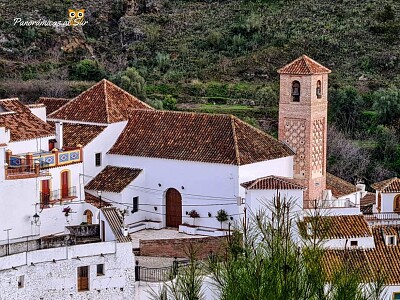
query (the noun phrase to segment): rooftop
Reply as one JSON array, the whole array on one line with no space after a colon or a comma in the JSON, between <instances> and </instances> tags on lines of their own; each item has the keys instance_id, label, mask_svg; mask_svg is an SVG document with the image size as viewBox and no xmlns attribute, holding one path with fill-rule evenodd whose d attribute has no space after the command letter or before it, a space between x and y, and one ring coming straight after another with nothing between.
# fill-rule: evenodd
<instances>
[{"instance_id":1,"label":"rooftop","mask_svg":"<svg viewBox=\"0 0 400 300\"><path fill-rule=\"evenodd\" d=\"M48 118L54 120L64 120L93 123L108 124L128 120L131 111L136 110L153 110L153 108L109 81L104 79L99 82L70 101L49 115Z\"/></svg>"},{"instance_id":2,"label":"rooftop","mask_svg":"<svg viewBox=\"0 0 400 300\"><path fill-rule=\"evenodd\" d=\"M326 188L332 191L332 195L336 198L338 198L355 193L357 190L356 186L332 174L328 173L326 175Z\"/></svg>"},{"instance_id":3,"label":"rooftop","mask_svg":"<svg viewBox=\"0 0 400 300\"><path fill-rule=\"evenodd\" d=\"M0 100L0 107L1 105L0 114L0 127L4 127L10 130L10 138L11 142L27 140L33 139L41 137L54 136L55 132L51 126L33 114L28 107L23 104L16 98L10 99L4 99Z\"/></svg>"},{"instance_id":4,"label":"rooftop","mask_svg":"<svg viewBox=\"0 0 400 300\"><path fill-rule=\"evenodd\" d=\"M78 145L86 146L88 144L93 140L101 133L102 133L107 126L89 125L85 124L63 123L63 143L64 147L75 147ZM47 122L54 127L54 122Z\"/></svg>"},{"instance_id":5,"label":"rooftop","mask_svg":"<svg viewBox=\"0 0 400 300\"><path fill-rule=\"evenodd\" d=\"M142 170L143 169L137 169L131 168L110 166L108 165L95 177L85 186L85 189L90 190L99 190L108 192L119 193L123 191L134 179L138 177Z\"/></svg>"},{"instance_id":6,"label":"rooftop","mask_svg":"<svg viewBox=\"0 0 400 300\"><path fill-rule=\"evenodd\" d=\"M238 165L242 165L295 155L289 147L262 131L255 128L235 117L230 115L223 115L151 110L136 110L131 113L129 121L122 133L108 153L110 154L170 159L192 161Z\"/></svg>"},{"instance_id":7,"label":"rooftop","mask_svg":"<svg viewBox=\"0 0 400 300\"><path fill-rule=\"evenodd\" d=\"M302 56L278 70L278 73L283 74L303 75L322 74L331 73L331 70L328 69L312 59L305 55L302 55Z\"/></svg>"},{"instance_id":8,"label":"rooftop","mask_svg":"<svg viewBox=\"0 0 400 300\"><path fill-rule=\"evenodd\" d=\"M396 177L389 179L376 183L370 186L374 189L384 193L396 193L400 192L400 179Z\"/></svg>"},{"instance_id":9,"label":"rooftop","mask_svg":"<svg viewBox=\"0 0 400 300\"><path fill-rule=\"evenodd\" d=\"M380 274L384 279L387 285L400 285L400 248L399 244L387 246L384 241L384 233L388 231L393 233L399 238L400 225L385 225L383 226L373 226L372 231L375 243L375 248L365 249L328 250L325 252L324 259L324 266L328 273L328 274L332 274L335 268L343 264L345 260L349 263L352 268L360 272L365 282L370 282Z\"/></svg>"},{"instance_id":10,"label":"rooftop","mask_svg":"<svg viewBox=\"0 0 400 300\"><path fill-rule=\"evenodd\" d=\"M371 230L367 223L362 215L341 215L339 216L332 216L308 217L304 217L304 221L299 223L299 228L303 235L309 235L306 231L306 224L311 224L313 234L322 239L345 239L349 238L370 237L372 236Z\"/></svg>"},{"instance_id":11,"label":"rooftop","mask_svg":"<svg viewBox=\"0 0 400 300\"><path fill-rule=\"evenodd\" d=\"M46 108L46 114L47 116L53 112L57 110L64 105L70 101L70 99L62 98L54 98L44 97L40 97L36 103L39 104L44 104Z\"/></svg>"},{"instance_id":12,"label":"rooftop","mask_svg":"<svg viewBox=\"0 0 400 300\"><path fill-rule=\"evenodd\" d=\"M267 176L250 181L242 183L241 186L249 190L253 189L256 190L286 190L301 189L303 190L307 188L305 187L300 185L293 179L284 177L274 176Z\"/></svg>"}]
</instances>

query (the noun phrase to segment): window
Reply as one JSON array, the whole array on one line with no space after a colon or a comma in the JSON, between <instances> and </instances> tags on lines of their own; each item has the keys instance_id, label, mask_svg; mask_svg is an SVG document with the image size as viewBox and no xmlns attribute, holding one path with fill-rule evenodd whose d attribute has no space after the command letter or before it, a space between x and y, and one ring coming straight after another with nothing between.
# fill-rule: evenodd
<instances>
[{"instance_id":1,"label":"window","mask_svg":"<svg viewBox=\"0 0 400 300\"><path fill-rule=\"evenodd\" d=\"M18 277L18 288L23 288L24 286L24 275L22 275Z\"/></svg>"},{"instance_id":2,"label":"window","mask_svg":"<svg viewBox=\"0 0 400 300\"><path fill-rule=\"evenodd\" d=\"M353 247L357 247L358 245L358 241L350 241L350 246Z\"/></svg>"},{"instance_id":3,"label":"window","mask_svg":"<svg viewBox=\"0 0 400 300\"><path fill-rule=\"evenodd\" d=\"M294 81L292 84L292 101L295 102L300 102L300 83L298 81Z\"/></svg>"},{"instance_id":4,"label":"window","mask_svg":"<svg viewBox=\"0 0 400 300\"><path fill-rule=\"evenodd\" d=\"M319 100L322 96L322 92L321 81L319 80L317 81L316 94L316 95Z\"/></svg>"},{"instance_id":5,"label":"window","mask_svg":"<svg viewBox=\"0 0 400 300\"><path fill-rule=\"evenodd\" d=\"M97 276L101 276L104 275L104 264L97 264Z\"/></svg>"},{"instance_id":6,"label":"window","mask_svg":"<svg viewBox=\"0 0 400 300\"><path fill-rule=\"evenodd\" d=\"M394 198L394 212L400 212L400 195L396 195Z\"/></svg>"},{"instance_id":7,"label":"window","mask_svg":"<svg viewBox=\"0 0 400 300\"><path fill-rule=\"evenodd\" d=\"M77 267L77 281L78 291L88 291L89 289L89 267L87 266Z\"/></svg>"},{"instance_id":8,"label":"window","mask_svg":"<svg viewBox=\"0 0 400 300\"><path fill-rule=\"evenodd\" d=\"M393 294L393 298L391 299L396 300L400 300L400 292L396 292L394 293Z\"/></svg>"},{"instance_id":9,"label":"window","mask_svg":"<svg viewBox=\"0 0 400 300\"><path fill-rule=\"evenodd\" d=\"M139 197L133 197L132 201L133 205L132 211L130 212L134 213L138 211L139 199Z\"/></svg>"},{"instance_id":10,"label":"window","mask_svg":"<svg viewBox=\"0 0 400 300\"><path fill-rule=\"evenodd\" d=\"M388 236L386 236L386 244L387 246L392 245L396 245L396 237L392 235Z\"/></svg>"},{"instance_id":11,"label":"window","mask_svg":"<svg viewBox=\"0 0 400 300\"><path fill-rule=\"evenodd\" d=\"M96 167L101 166L101 153L96 153L95 156L95 165Z\"/></svg>"}]
</instances>

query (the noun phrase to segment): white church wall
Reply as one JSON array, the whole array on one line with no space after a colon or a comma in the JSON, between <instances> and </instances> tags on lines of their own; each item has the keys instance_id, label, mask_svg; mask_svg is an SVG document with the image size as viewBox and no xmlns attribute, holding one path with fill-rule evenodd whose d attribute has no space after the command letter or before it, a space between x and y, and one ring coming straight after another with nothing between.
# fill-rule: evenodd
<instances>
[{"instance_id":1,"label":"white church wall","mask_svg":"<svg viewBox=\"0 0 400 300\"><path fill-rule=\"evenodd\" d=\"M250 181L258 178L267 176L272 175L293 178L293 156L288 156L290 157L285 157L256 163L239 166L239 183ZM243 198L244 196L244 188L240 187L240 193Z\"/></svg>"},{"instance_id":2,"label":"white church wall","mask_svg":"<svg viewBox=\"0 0 400 300\"><path fill-rule=\"evenodd\" d=\"M146 184L142 183L134 182L135 190L143 192L143 197L139 202L143 204L158 205L157 212L150 206L149 212L145 215L152 220L161 221L165 225L166 219L165 194L169 188L174 188L179 191L182 197L182 223L193 224L193 219L185 214L194 209L199 213L200 218L195 220L197 226L205 226L219 228L220 224L215 218L217 211L221 209L225 209L229 215L237 217L238 209L236 196L238 195L239 186L238 181L238 170L237 166L231 165L206 163L152 158L115 155L109 155L108 159L108 163L115 166L138 168L144 169L146 173L145 180ZM144 208L139 203L139 209ZM211 217L207 217L210 211Z\"/></svg>"},{"instance_id":3,"label":"white church wall","mask_svg":"<svg viewBox=\"0 0 400 300\"><path fill-rule=\"evenodd\" d=\"M127 121L122 122L114 123L108 125L95 139L85 146L83 150L84 161L84 173L85 177L84 180L86 184L88 182L109 164L108 159L106 153L114 144L119 136L126 125ZM101 166L95 166L95 153L101 153Z\"/></svg>"},{"instance_id":4,"label":"white church wall","mask_svg":"<svg viewBox=\"0 0 400 300\"><path fill-rule=\"evenodd\" d=\"M134 259L130 243L120 243L108 242L83 245L34 251L0 258L0 300L16 299L20 300L29 299L126 299L135 299L134 276ZM77 269L81 266L89 266L89 291L77 292ZM104 264L104 275L97 275L97 264ZM18 288L18 280L23 275L23 286Z\"/></svg>"}]
</instances>

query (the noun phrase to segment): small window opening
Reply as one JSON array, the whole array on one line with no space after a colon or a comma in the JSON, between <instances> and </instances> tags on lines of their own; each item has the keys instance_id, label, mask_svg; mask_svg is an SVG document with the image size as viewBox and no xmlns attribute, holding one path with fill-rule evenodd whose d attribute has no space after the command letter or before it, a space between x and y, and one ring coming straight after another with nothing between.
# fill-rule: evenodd
<instances>
[{"instance_id":1,"label":"small window opening","mask_svg":"<svg viewBox=\"0 0 400 300\"><path fill-rule=\"evenodd\" d=\"M18 277L18 288L23 288L24 286L24 275L22 275Z\"/></svg>"},{"instance_id":2,"label":"small window opening","mask_svg":"<svg viewBox=\"0 0 400 300\"><path fill-rule=\"evenodd\" d=\"M134 213L138 211L139 201L139 197L133 197L132 200L133 207L132 205L132 211L130 212Z\"/></svg>"},{"instance_id":3,"label":"small window opening","mask_svg":"<svg viewBox=\"0 0 400 300\"><path fill-rule=\"evenodd\" d=\"M101 153L96 153L95 156L95 165L96 167L101 166Z\"/></svg>"},{"instance_id":4,"label":"small window opening","mask_svg":"<svg viewBox=\"0 0 400 300\"><path fill-rule=\"evenodd\" d=\"M292 101L295 102L300 102L300 83L298 81L294 81L292 84Z\"/></svg>"},{"instance_id":5,"label":"small window opening","mask_svg":"<svg viewBox=\"0 0 400 300\"><path fill-rule=\"evenodd\" d=\"M97 276L101 276L105 275L104 270L104 264L97 264Z\"/></svg>"},{"instance_id":6,"label":"small window opening","mask_svg":"<svg viewBox=\"0 0 400 300\"><path fill-rule=\"evenodd\" d=\"M357 247L358 245L358 241L350 241L350 246L353 247Z\"/></svg>"},{"instance_id":7,"label":"small window opening","mask_svg":"<svg viewBox=\"0 0 400 300\"><path fill-rule=\"evenodd\" d=\"M320 80L317 81L316 94L316 95L319 100L322 96L321 80L320 82Z\"/></svg>"}]
</instances>

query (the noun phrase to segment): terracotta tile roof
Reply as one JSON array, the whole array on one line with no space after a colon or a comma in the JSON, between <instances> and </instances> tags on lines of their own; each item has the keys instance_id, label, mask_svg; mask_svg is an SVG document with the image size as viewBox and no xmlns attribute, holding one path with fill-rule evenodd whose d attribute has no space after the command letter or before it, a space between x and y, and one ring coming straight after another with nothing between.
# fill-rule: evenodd
<instances>
[{"instance_id":1,"label":"terracotta tile roof","mask_svg":"<svg viewBox=\"0 0 400 300\"><path fill-rule=\"evenodd\" d=\"M55 134L52 127L48 124L39 118L34 115L27 106L22 104L18 99L14 98L12 99L4 99L0 100L0 127L5 127L10 130L10 138L12 142L33 139L40 137L54 136Z\"/></svg>"},{"instance_id":2,"label":"terracotta tile roof","mask_svg":"<svg viewBox=\"0 0 400 300\"><path fill-rule=\"evenodd\" d=\"M303 190L307 188L305 187L300 185L290 178L275 176L267 176L243 183L240 185L249 190L253 189L256 190L276 190L280 189L281 190L302 189Z\"/></svg>"},{"instance_id":3,"label":"terracotta tile roof","mask_svg":"<svg viewBox=\"0 0 400 300\"><path fill-rule=\"evenodd\" d=\"M106 201L105 202L102 198L101 203L99 198L87 192L85 192L85 202L90 204L96 207L97 208L105 207L109 207L113 205Z\"/></svg>"},{"instance_id":4,"label":"terracotta tile roof","mask_svg":"<svg viewBox=\"0 0 400 300\"><path fill-rule=\"evenodd\" d=\"M326 175L326 189L332 190L332 194L335 198L339 198L343 196L349 195L356 192L356 186L332 174L328 173Z\"/></svg>"},{"instance_id":5,"label":"terracotta tile roof","mask_svg":"<svg viewBox=\"0 0 400 300\"><path fill-rule=\"evenodd\" d=\"M315 234L318 238L323 239L342 239L362 237L371 237L372 235L371 231L367 223L362 215L342 215L338 216L325 216L310 218L312 217L304 217L303 221L299 223L299 228L303 236L309 235L306 231L307 224L311 224L313 234Z\"/></svg>"},{"instance_id":6,"label":"terracotta tile roof","mask_svg":"<svg viewBox=\"0 0 400 300\"><path fill-rule=\"evenodd\" d=\"M82 124L69 123L63 122L63 142L65 147L75 147L79 144L85 146L95 139L99 134L103 132L106 126L102 126ZM50 121L49 124L55 127L55 123Z\"/></svg>"},{"instance_id":7,"label":"terracotta tile roof","mask_svg":"<svg viewBox=\"0 0 400 300\"><path fill-rule=\"evenodd\" d=\"M114 234L117 241L118 242L131 242L131 238L129 234L125 237L122 233L121 229L123 225L123 219L116 207L105 207L107 208L102 208L101 210L105 218Z\"/></svg>"},{"instance_id":8,"label":"terracotta tile roof","mask_svg":"<svg viewBox=\"0 0 400 300\"><path fill-rule=\"evenodd\" d=\"M372 184L371 187L374 188L374 189L384 193L396 193L400 192L400 179L396 177L389 179L376 183Z\"/></svg>"},{"instance_id":9,"label":"terracotta tile roof","mask_svg":"<svg viewBox=\"0 0 400 300\"><path fill-rule=\"evenodd\" d=\"M332 273L335 268L346 260L353 269L359 270L365 282L370 282L380 274L388 285L400 285L400 244L387 246L384 241L384 232L389 232L397 236L398 241L399 243L399 237L400 225L385 225L383 226L373 226L372 229L375 244L375 248L369 249L327 250L324 255L324 268L328 273Z\"/></svg>"},{"instance_id":10,"label":"terracotta tile roof","mask_svg":"<svg viewBox=\"0 0 400 300\"><path fill-rule=\"evenodd\" d=\"M287 146L265 133L253 127L233 116L165 111L136 110L132 112L130 120L114 145L108 153L112 154L145 157L155 157L159 158L227 164L242 165L294 155L293 151Z\"/></svg>"},{"instance_id":11,"label":"terracotta tile roof","mask_svg":"<svg viewBox=\"0 0 400 300\"><path fill-rule=\"evenodd\" d=\"M85 186L85 189L90 190L98 190L116 193L122 192L134 179L138 177L142 170L143 169L137 169L131 168L110 166L108 165L94 178Z\"/></svg>"},{"instance_id":12,"label":"terracotta tile roof","mask_svg":"<svg viewBox=\"0 0 400 300\"><path fill-rule=\"evenodd\" d=\"M372 209L372 205L375 204L376 200L376 196L375 193L372 193L368 192L362 199L361 197L360 203L360 207L363 208L371 206L371 210Z\"/></svg>"},{"instance_id":13,"label":"terracotta tile roof","mask_svg":"<svg viewBox=\"0 0 400 300\"><path fill-rule=\"evenodd\" d=\"M132 110L153 110L153 108L110 82L104 79L79 95L60 108L49 115L48 118L55 120L68 120L82 122L98 123L107 124L127 120Z\"/></svg>"},{"instance_id":14,"label":"terracotta tile roof","mask_svg":"<svg viewBox=\"0 0 400 300\"><path fill-rule=\"evenodd\" d=\"M53 112L57 110L70 101L70 99L62 98L54 98L44 97L40 97L37 101L36 103L39 104L44 104L46 107L46 114L47 116Z\"/></svg>"},{"instance_id":15,"label":"terracotta tile roof","mask_svg":"<svg viewBox=\"0 0 400 300\"><path fill-rule=\"evenodd\" d=\"M331 70L328 69L305 55L302 55L302 56L278 70L278 73L283 74L294 74L305 75L318 74L331 73Z\"/></svg>"}]
</instances>

